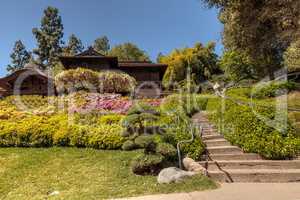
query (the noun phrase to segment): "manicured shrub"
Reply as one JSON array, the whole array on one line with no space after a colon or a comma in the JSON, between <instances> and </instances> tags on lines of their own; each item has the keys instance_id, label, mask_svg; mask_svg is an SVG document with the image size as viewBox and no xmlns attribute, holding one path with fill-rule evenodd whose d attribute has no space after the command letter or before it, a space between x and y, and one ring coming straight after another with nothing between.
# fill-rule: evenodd
<instances>
[{"instance_id":1,"label":"manicured shrub","mask_svg":"<svg viewBox=\"0 0 300 200\"><path fill-rule=\"evenodd\" d=\"M296 85L294 82L290 82L284 81L286 82L280 81L272 81L274 82L270 82L259 88L255 91L252 93L252 97L259 98L276 97L296 89Z\"/></svg>"},{"instance_id":2,"label":"manicured shrub","mask_svg":"<svg viewBox=\"0 0 300 200\"><path fill-rule=\"evenodd\" d=\"M177 150L176 149L173 145L166 143L159 143L156 148L156 152L162 155L168 160L172 160L176 159L177 154Z\"/></svg>"},{"instance_id":3,"label":"manicured shrub","mask_svg":"<svg viewBox=\"0 0 300 200\"><path fill-rule=\"evenodd\" d=\"M137 149L139 147L131 140L127 140L127 141L123 143L122 148L122 150L127 151L129 151Z\"/></svg>"},{"instance_id":4,"label":"manicured shrub","mask_svg":"<svg viewBox=\"0 0 300 200\"><path fill-rule=\"evenodd\" d=\"M64 71L55 76L55 83L57 92L61 94L64 93L68 93L75 92L81 90L94 92L98 91L99 83L99 73L92 70L82 68L78 68L76 69L72 69Z\"/></svg>"},{"instance_id":5,"label":"manicured shrub","mask_svg":"<svg viewBox=\"0 0 300 200\"><path fill-rule=\"evenodd\" d=\"M148 132L152 132L146 128L148 128L160 118L158 116L161 114L152 107L152 106L145 104L141 103L133 106L128 112L126 117L122 120L122 124L128 133L128 135L132 135L135 134L140 135L145 133Z\"/></svg>"},{"instance_id":6,"label":"manicured shrub","mask_svg":"<svg viewBox=\"0 0 300 200\"><path fill-rule=\"evenodd\" d=\"M122 72L110 71L106 71L104 72L100 72L99 76L100 84L100 92L103 93L120 93L124 94L133 92L135 87L137 84L136 80L134 78L127 74Z\"/></svg>"},{"instance_id":7,"label":"manicured shrub","mask_svg":"<svg viewBox=\"0 0 300 200\"><path fill-rule=\"evenodd\" d=\"M300 152L300 137L296 135L295 129L291 125L289 120L285 128L281 121L276 121L275 114L277 118L286 118L285 113L276 113L274 108L268 107L258 107L252 108L245 105L238 105L230 101L226 101L226 105L225 112L221 112L220 108L216 113L212 114L211 119L215 121L216 125L220 120L225 127L220 126L221 131L230 142L241 147L246 152L258 153L267 159L281 159L292 158ZM272 125L267 123L264 119L273 120Z\"/></svg>"},{"instance_id":8,"label":"manicured shrub","mask_svg":"<svg viewBox=\"0 0 300 200\"><path fill-rule=\"evenodd\" d=\"M120 125L116 124L107 125L103 124L96 126L77 124L69 124L67 116L65 114L49 116L46 117L40 116L33 116L17 121L3 120L0 124L0 147L40 147L61 146L89 147L99 149L120 149L125 141L125 139L120 135L123 129Z\"/></svg>"},{"instance_id":9,"label":"manicured shrub","mask_svg":"<svg viewBox=\"0 0 300 200\"><path fill-rule=\"evenodd\" d=\"M140 175L157 175L161 169L163 162L164 159L162 155L156 154L144 154L139 156L134 159L131 165L133 173Z\"/></svg>"},{"instance_id":10,"label":"manicured shrub","mask_svg":"<svg viewBox=\"0 0 300 200\"><path fill-rule=\"evenodd\" d=\"M111 125L114 124L120 124L122 120L124 117L124 115L112 114L108 114L110 115L104 115L100 117L99 122L101 124Z\"/></svg>"}]
</instances>

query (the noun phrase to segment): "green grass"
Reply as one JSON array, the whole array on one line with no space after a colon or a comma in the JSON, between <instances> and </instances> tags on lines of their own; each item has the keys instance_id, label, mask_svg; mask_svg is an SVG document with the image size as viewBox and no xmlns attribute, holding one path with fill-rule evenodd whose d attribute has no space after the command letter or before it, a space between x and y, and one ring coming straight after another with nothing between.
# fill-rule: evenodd
<instances>
[{"instance_id":1,"label":"green grass","mask_svg":"<svg viewBox=\"0 0 300 200\"><path fill-rule=\"evenodd\" d=\"M197 176L178 184L160 185L156 183L156 177L150 176L137 176L133 174L130 169L130 161L140 152L108 151L102 151L90 149L64 148L43 148L39 149L11 148L0 148L0 199L13 200L17 199L19 200L28 199L32 200L39 199L70 199L70 200L118 198L162 193L185 192L197 191L216 188L215 184L207 178L202 176ZM59 195L48 196L54 191L59 191Z\"/></svg>"}]
</instances>

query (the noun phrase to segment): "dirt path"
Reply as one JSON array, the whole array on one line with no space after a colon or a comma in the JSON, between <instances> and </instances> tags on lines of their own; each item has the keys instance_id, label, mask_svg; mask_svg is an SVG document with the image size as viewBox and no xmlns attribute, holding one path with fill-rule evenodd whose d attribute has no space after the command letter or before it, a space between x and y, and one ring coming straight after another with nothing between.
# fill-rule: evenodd
<instances>
[{"instance_id":1,"label":"dirt path","mask_svg":"<svg viewBox=\"0 0 300 200\"><path fill-rule=\"evenodd\" d=\"M160 195L148 196L132 198L126 198L132 200L300 200L300 183L232 183L230 184L222 184L220 188L216 190L188 193L173 194L165 195Z\"/></svg>"}]
</instances>

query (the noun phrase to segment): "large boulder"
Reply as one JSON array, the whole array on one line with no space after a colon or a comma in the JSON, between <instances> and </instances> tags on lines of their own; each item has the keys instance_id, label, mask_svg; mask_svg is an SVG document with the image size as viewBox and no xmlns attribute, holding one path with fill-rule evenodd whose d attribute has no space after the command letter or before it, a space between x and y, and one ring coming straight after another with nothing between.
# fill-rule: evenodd
<instances>
[{"instance_id":1,"label":"large boulder","mask_svg":"<svg viewBox=\"0 0 300 200\"><path fill-rule=\"evenodd\" d=\"M202 174L205 175L207 174L207 170L205 168L195 161L192 159L187 157L183 159L183 165L186 170L189 171Z\"/></svg>"},{"instance_id":2,"label":"large boulder","mask_svg":"<svg viewBox=\"0 0 300 200\"><path fill-rule=\"evenodd\" d=\"M162 184L175 182L176 183L181 181L185 178L193 176L197 174L198 173L192 172L188 172L175 167L169 167L171 168L166 168L162 170L159 174L157 179L158 181L158 183Z\"/></svg>"}]
</instances>

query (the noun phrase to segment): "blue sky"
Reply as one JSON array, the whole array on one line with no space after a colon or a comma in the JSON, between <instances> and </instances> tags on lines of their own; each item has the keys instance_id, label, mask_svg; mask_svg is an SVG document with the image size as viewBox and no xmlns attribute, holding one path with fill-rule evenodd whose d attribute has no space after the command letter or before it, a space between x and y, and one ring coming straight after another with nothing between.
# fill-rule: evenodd
<instances>
[{"instance_id":1,"label":"blue sky","mask_svg":"<svg viewBox=\"0 0 300 200\"><path fill-rule=\"evenodd\" d=\"M9 55L11 52L15 41L21 39L29 51L36 46L36 41L32 34L32 28L40 26L40 20L43 14L43 10L48 6L53 6L58 8L64 24L64 40L67 40L68 36L73 33L79 37L85 46L91 45L96 38L103 35L108 35L112 46L129 41L135 43L149 54L153 61L159 52L166 54L174 49L192 45L196 42L206 43L209 41L217 41L217 53L222 53L221 35L222 27L217 18L217 10L204 8L199 0L96 0L28 0L24 1L18 0L2 0L0 10L0 77L6 74L6 66L10 61Z\"/></svg>"}]
</instances>

